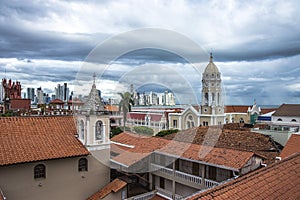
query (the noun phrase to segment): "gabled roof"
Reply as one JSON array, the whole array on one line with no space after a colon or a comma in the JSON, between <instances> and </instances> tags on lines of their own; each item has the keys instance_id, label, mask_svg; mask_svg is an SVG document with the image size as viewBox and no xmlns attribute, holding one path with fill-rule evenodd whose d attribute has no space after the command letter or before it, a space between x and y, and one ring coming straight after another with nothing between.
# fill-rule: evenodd
<instances>
[{"instance_id":1,"label":"gabled roof","mask_svg":"<svg viewBox=\"0 0 300 200\"><path fill-rule=\"evenodd\" d=\"M280 155L281 158L284 159L296 153L300 152L300 135L296 134L292 134L292 135L287 142Z\"/></svg>"},{"instance_id":2,"label":"gabled roof","mask_svg":"<svg viewBox=\"0 0 300 200\"><path fill-rule=\"evenodd\" d=\"M0 117L0 166L28 162L38 161L78 156L89 155L88 151L84 146L75 136L77 132L74 120L74 118L70 116L53 116L49 117Z\"/></svg>"},{"instance_id":3,"label":"gabled roof","mask_svg":"<svg viewBox=\"0 0 300 200\"><path fill-rule=\"evenodd\" d=\"M95 193L86 200L98 200L102 199L112 192L117 192L123 188L127 185L127 183L119 179L114 179L113 181L109 183L104 187Z\"/></svg>"},{"instance_id":4,"label":"gabled roof","mask_svg":"<svg viewBox=\"0 0 300 200\"><path fill-rule=\"evenodd\" d=\"M300 117L300 104L282 104L276 111L273 115L274 116L289 116Z\"/></svg>"},{"instance_id":5,"label":"gabled roof","mask_svg":"<svg viewBox=\"0 0 300 200\"><path fill-rule=\"evenodd\" d=\"M245 113L245 115L248 111L248 108L252 106L249 106L245 105L247 106L237 105L227 105L229 106L225 106L225 113Z\"/></svg>"},{"instance_id":6,"label":"gabled roof","mask_svg":"<svg viewBox=\"0 0 300 200\"><path fill-rule=\"evenodd\" d=\"M173 140L167 140L162 138L156 137L152 137L140 136L135 134L129 133L122 133L110 139L114 142L133 146L133 148L127 148L125 152L118 151L120 154L113 158L112 160L125 165L129 166L139 161L149 155L153 152L157 152L163 154L167 154L176 157L180 157L193 160L212 164L213 165L217 165L224 168L229 168L233 170L237 170L241 169L254 154L253 152L241 151L230 149L209 147L207 146L186 143ZM120 146L121 150L124 147ZM115 148L120 145L116 145ZM112 148L113 152L115 150Z\"/></svg>"},{"instance_id":7,"label":"gabled roof","mask_svg":"<svg viewBox=\"0 0 300 200\"><path fill-rule=\"evenodd\" d=\"M185 199L191 200L196 199L237 199L300 199L300 189L299 191L300 181L299 175L300 173L300 152L292 156L277 163L275 163L269 166L249 173L237 179L224 184L222 184L214 188L192 196Z\"/></svg>"}]
</instances>

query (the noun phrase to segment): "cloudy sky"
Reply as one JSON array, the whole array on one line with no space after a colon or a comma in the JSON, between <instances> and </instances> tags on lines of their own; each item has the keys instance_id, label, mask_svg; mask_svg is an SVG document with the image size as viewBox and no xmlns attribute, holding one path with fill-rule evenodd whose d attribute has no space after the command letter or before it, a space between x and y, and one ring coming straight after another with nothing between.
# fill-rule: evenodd
<instances>
[{"instance_id":1,"label":"cloudy sky","mask_svg":"<svg viewBox=\"0 0 300 200\"><path fill-rule=\"evenodd\" d=\"M200 1L196 0L186 1L152 1L148 0L142 1L54 1L20 1L2 0L0 4L0 76L20 81L25 91L27 87L42 87L45 92L52 93L57 84L67 82L74 91L88 91L92 82L92 75L95 71L97 86L106 97L116 92L128 90L130 84L134 84L136 90L163 90L167 88L175 93L179 103L198 103L201 87L201 75L209 59L209 51L213 52L215 62L222 74L226 104L252 104L254 99L261 105L273 105L285 103L300 103L300 19L298 15L300 8L299 1L278 0L254 1Z\"/></svg>"}]
</instances>

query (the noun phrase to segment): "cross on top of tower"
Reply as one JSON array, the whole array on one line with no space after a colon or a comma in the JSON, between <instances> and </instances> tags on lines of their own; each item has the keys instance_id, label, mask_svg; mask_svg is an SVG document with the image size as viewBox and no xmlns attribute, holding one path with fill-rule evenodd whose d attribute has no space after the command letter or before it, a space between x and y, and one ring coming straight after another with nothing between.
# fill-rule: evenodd
<instances>
[{"instance_id":1,"label":"cross on top of tower","mask_svg":"<svg viewBox=\"0 0 300 200\"><path fill-rule=\"evenodd\" d=\"M211 51L210 54L210 62L213 62L213 56Z\"/></svg>"},{"instance_id":2,"label":"cross on top of tower","mask_svg":"<svg viewBox=\"0 0 300 200\"><path fill-rule=\"evenodd\" d=\"M96 73L94 71L93 78L93 84L95 84Z\"/></svg>"}]
</instances>

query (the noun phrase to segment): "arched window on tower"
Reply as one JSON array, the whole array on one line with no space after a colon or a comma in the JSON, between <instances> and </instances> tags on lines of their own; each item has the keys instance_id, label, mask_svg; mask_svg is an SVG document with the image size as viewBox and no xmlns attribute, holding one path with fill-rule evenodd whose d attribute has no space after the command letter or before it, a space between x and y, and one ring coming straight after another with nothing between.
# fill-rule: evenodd
<instances>
[{"instance_id":1,"label":"arched window on tower","mask_svg":"<svg viewBox=\"0 0 300 200\"><path fill-rule=\"evenodd\" d=\"M297 120L296 119L292 119L291 122L297 122Z\"/></svg>"},{"instance_id":2,"label":"arched window on tower","mask_svg":"<svg viewBox=\"0 0 300 200\"><path fill-rule=\"evenodd\" d=\"M280 118L278 118L277 121L282 121L282 119Z\"/></svg>"},{"instance_id":3,"label":"arched window on tower","mask_svg":"<svg viewBox=\"0 0 300 200\"><path fill-rule=\"evenodd\" d=\"M208 93L205 93L205 103L207 106L208 102Z\"/></svg>"},{"instance_id":4,"label":"arched window on tower","mask_svg":"<svg viewBox=\"0 0 300 200\"><path fill-rule=\"evenodd\" d=\"M84 138L84 121L82 120L80 120L79 125L79 138L83 140Z\"/></svg>"},{"instance_id":5,"label":"arched window on tower","mask_svg":"<svg viewBox=\"0 0 300 200\"><path fill-rule=\"evenodd\" d=\"M95 131L95 139L98 140L102 140L103 138L103 122L100 120L96 122Z\"/></svg>"},{"instance_id":6,"label":"arched window on tower","mask_svg":"<svg viewBox=\"0 0 300 200\"><path fill-rule=\"evenodd\" d=\"M215 101L215 93L212 93L212 101Z\"/></svg>"}]
</instances>

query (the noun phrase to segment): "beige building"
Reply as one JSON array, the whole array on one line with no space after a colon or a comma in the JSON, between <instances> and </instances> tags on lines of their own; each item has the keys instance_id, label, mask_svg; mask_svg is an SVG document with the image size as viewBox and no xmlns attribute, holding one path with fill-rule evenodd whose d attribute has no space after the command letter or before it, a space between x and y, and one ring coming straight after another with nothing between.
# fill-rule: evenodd
<instances>
[{"instance_id":1,"label":"beige building","mask_svg":"<svg viewBox=\"0 0 300 200\"><path fill-rule=\"evenodd\" d=\"M65 199L80 200L85 199L109 182L109 167L101 162L92 154L96 153L88 150L76 137L77 132L73 117L69 116L58 116L54 117L12 117L0 118L0 187L4 196L8 199L28 199L32 200L49 199ZM102 159L108 159L103 156Z\"/></svg>"},{"instance_id":2,"label":"beige building","mask_svg":"<svg viewBox=\"0 0 300 200\"><path fill-rule=\"evenodd\" d=\"M42 199L81 200L86 199L106 186L110 181L109 156L110 158L109 147L110 118L104 110L94 82L90 94L82 109L76 116L11 117L0 118L0 184L1 194L8 199L23 199L38 200Z\"/></svg>"}]
</instances>

